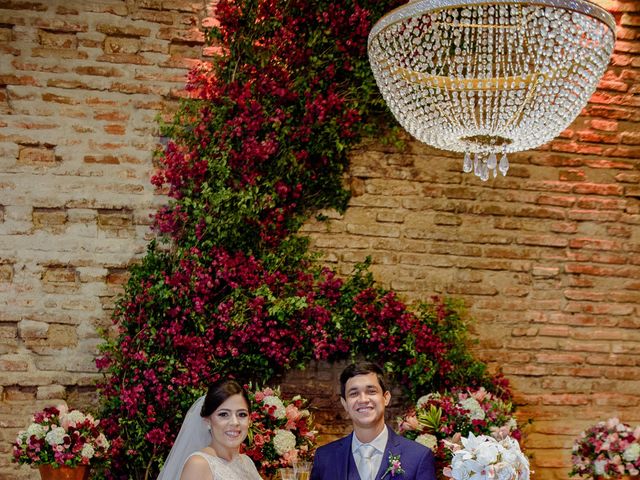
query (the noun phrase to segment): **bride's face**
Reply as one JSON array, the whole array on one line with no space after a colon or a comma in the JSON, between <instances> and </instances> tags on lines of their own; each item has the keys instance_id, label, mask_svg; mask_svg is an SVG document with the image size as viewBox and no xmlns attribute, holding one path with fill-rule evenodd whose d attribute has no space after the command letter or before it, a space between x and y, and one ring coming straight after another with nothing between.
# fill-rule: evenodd
<instances>
[{"instance_id":1,"label":"bride's face","mask_svg":"<svg viewBox=\"0 0 640 480\"><path fill-rule=\"evenodd\" d=\"M237 451L247 435L250 422L250 416L247 403L241 394L237 394L230 397L226 400L208 417L208 421L211 427L212 441L213 448L221 455L228 452Z\"/></svg>"}]
</instances>

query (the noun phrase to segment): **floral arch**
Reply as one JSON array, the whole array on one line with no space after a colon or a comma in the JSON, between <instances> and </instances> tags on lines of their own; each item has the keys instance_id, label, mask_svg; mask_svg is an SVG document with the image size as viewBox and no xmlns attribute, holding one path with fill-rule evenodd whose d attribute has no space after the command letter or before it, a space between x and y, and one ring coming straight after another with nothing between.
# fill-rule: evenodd
<instances>
[{"instance_id":1,"label":"floral arch","mask_svg":"<svg viewBox=\"0 0 640 480\"><path fill-rule=\"evenodd\" d=\"M210 62L192 70L187 87L190 95L172 121L161 128L170 141L159 155L160 168L153 180L158 187L167 188L172 201L155 216L158 239L151 243L143 260L131 269L131 276L114 317L115 335L107 335L98 366L106 375L100 390L104 422L116 452L109 478L154 478L176 435L183 413L206 385L224 373L233 372L240 378L267 383L293 368L304 368L312 359L337 360L359 356L378 361L403 386L411 400L427 392L462 386L482 386L507 398L509 394L505 380L494 376L468 353L461 305L452 299L432 299L411 310L394 293L376 284L364 264L345 279L323 266L308 248L308 240L296 233L305 220L325 209L345 210L349 194L343 184L350 149L362 139L393 122L377 90L365 55L369 28L394 2L371 0L335 2L331 0L221 0L214 13L220 25L207 33L207 40L221 52Z\"/></svg>"}]
</instances>

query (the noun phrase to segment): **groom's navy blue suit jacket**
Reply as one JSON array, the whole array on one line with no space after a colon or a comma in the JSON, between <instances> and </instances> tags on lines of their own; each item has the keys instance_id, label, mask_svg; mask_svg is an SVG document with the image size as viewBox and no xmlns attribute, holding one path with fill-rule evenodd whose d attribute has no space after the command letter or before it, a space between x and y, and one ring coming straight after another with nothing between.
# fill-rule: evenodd
<instances>
[{"instance_id":1,"label":"groom's navy blue suit jacket","mask_svg":"<svg viewBox=\"0 0 640 480\"><path fill-rule=\"evenodd\" d=\"M379 471L376 476L376 480L435 480L435 461L431 450L421 444L398 435L390 428L388 428L389 435ZM318 448L315 454L311 476L311 480L360 480L360 479L351 449L353 433L345 437ZM399 455L401 466L405 473L392 477L390 473L384 475L389 465L389 454Z\"/></svg>"}]
</instances>

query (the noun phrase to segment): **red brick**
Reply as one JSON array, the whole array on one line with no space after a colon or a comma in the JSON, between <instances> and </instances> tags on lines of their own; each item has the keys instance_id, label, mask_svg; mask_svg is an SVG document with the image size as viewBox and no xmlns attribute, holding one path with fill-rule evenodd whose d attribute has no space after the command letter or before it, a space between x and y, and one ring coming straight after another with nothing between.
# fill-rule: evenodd
<instances>
[{"instance_id":1,"label":"red brick","mask_svg":"<svg viewBox=\"0 0 640 480\"><path fill-rule=\"evenodd\" d=\"M130 25L99 24L96 27L96 31L104 34L108 36L137 38L142 37L149 37L151 32L150 28L142 27L137 27Z\"/></svg>"},{"instance_id":2,"label":"red brick","mask_svg":"<svg viewBox=\"0 0 640 480\"><path fill-rule=\"evenodd\" d=\"M106 278L106 283L110 285L116 285L121 286L126 284L130 276L130 272L126 269L118 268L109 268Z\"/></svg>"},{"instance_id":3,"label":"red brick","mask_svg":"<svg viewBox=\"0 0 640 480\"><path fill-rule=\"evenodd\" d=\"M47 266L42 275L42 280L47 283L54 284L76 284L79 280L77 271L74 267L56 266Z\"/></svg>"},{"instance_id":4,"label":"red brick","mask_svg":"<svg viewBox=\"0 0 640 480\"><path fill-rule=\"evenodd\" d=\"M109 55L112 54L137 54L140 50L140 43L138 39L134 38L108 37L104 41L104 52Z\"/></svg>"},{"instance_id":5,"label":"red brick","mask_svg":"<svg viewBox=\"0 0 640 480\"><path fill-rule=\"evenodd\" d=\"M111 124L103 126L103 129L106 133L114 135L124 135L126 132L125 126L120 124Z\"/></svg>"},{"instance_id":6,"label":"red brick","mask_svg":"<svg viewBox=\"0 0 640 480\"><path fill-rule=\"evenodd\" d=\"M632 13L625 13L621 16L620 25L626 26L635 27L636 27L640 26L640 15Z\"/></svg>"},{"instance_id":7,"label":"red brick","mask_svg":"<svg viewBox=\"0 0 640 480\"><path fill-rule=\"evenodd\" d=\"M581 182L585 180L585 172L582 170L560 170L558 179L564 182Z\"/></svg>"},{"instance_id":8,"label":"red brick","mask_svg":"<svg viewBox=\"0 0 640 480\"><path fill-rule=\"evenodd\" d=\"M67 224L67 213L65 208L44 208L34 207L32 214L32 220L35 228L45 228L58 227Z\"/></svg>"},{"instance_id":9,"label":"red brick","mask_svg":"<svg viewBox=\"0 0 640 480\"><path fill-rule=\"evenodd\" d=\"M98 226L102 228L126 228L132 226L132 211L124 209L120 210L112 210L100 209L98 212Z\"/></svg>"},{"instance_id":10,"label":"red brick","mask_svg":"<svg viewBox=\"0 0 640 480\"><path fill-rule=\"evenodd\" d=\"M613 134L601 133L590 131L581 131L577 133L577 137L579 141L584 142L615 144L619 142L620 138L618 134Z\"/></svg>"},{"instance_id":11,"label":"red brick","mask_svg":"<svg viewBox=\"0 0 640 480\"><path fill-rule=\"evenodd\" d=\"M39 39L40 43L43 47L47 47L69 49L73 49L77 48L78 40L75 34L71 33L54 32L41 30L39 33Z\"/></svg>"},{"instance_id":12,"label":"red brick","mask_svg":"<svg viewBox=\"0 0 640 480\"><path fill-rule=\"evenodd\" d=\"M18 162L24 164L53 164L57 162L57 159L53 148L39 147L31 147L23 146L19 148Z\"/></svg>"},{"instance_id":13,"label":"red brick","mask_svg":"<svg viewBox=\"0 0 640 480\"><path fill-rule=\"evenodd\" d=\"M590 120L590 124L593 129L598 130L610 132L614 132L618 130L618 121L614 120L608 120L595 118Z\"/></svg>"},{"instance_id":14,"label":"red brick","mask_svg":"<svg viewBox=\"0 0 640 480\"><path fill-rule=\"evenodd\" d=\"M11 283L13 280L14 272L14 268L12 264L8 263L0 263L0 283Z\"/></svg>"},{"instance_id":15,"label":"red brick","mask_svg":"<svg viewBox=\"0 0 640 480\"><path fill-rule=\"evenodd\" d=\"M640 158L640 147L633 147L619 146L617 147L610 147L604 152L607 156L628 158L635 159Z\"/></svg>"},{"instance_id":16,"label":"red brick","mask_svg":"<svg viewBox=\"0 0 640 480\"><path fill-rule=\"evenodd\" d=\"M101 164L111 164L113 165L120 164L118 157L111 155L102 155L98 156L88 155L83 158L83 162L90 164L94 163Z\"/></svg>"},{"instance_id":17,"label":"red brick","mask_svg":"<svg viewBox=\"0 0 640 480\"><path fill-rule=\"evenodd\" d=\"M623 144L632 145L640 145L640 131L626 131L621 133L621 141Z\"/></svg>"}]
</instances>

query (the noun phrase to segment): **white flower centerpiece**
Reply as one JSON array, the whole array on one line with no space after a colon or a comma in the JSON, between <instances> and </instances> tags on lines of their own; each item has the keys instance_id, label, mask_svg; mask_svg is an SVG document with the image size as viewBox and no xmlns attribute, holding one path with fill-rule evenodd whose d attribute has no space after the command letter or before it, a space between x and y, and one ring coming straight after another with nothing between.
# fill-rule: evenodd
<instances>
[{"instance_id":1,"label":"white flower centerpiece","mask_svg":"<svg viewBox=\"0 0 640 480\"><path fill-rule=\"evenodd\" d=\"M462 447L457 444L451 444L453 454L451 465L445 468L443 472L446 476L456 480L530 480L530 471L528 459L522 452L518 442L510 437L499 440L486 435L476 436L471 432L468 437L461 439Z\"/></svg>"},{"instance_id":2,"label":"white flower centerpiece","mask_svg":"<svg viewBox=\"0 0 640 480\"><path fill-rule=\"evenodd\" d=\"M22 464L30 465L39 468L43 479L52 470L58 470L77 469L82 471L85 479L89 473L89 468L103 465L108 458L110 443L100 430L99 425L100 421L92 416L76 410L69 411L67 405L61 405L56 407L49 407L33 415L32 422L25 430L19 432L13 446L13 461Z\"/></svg>"}]
</instances>

